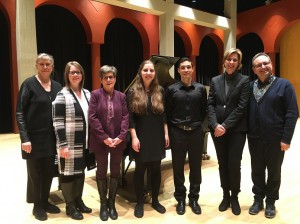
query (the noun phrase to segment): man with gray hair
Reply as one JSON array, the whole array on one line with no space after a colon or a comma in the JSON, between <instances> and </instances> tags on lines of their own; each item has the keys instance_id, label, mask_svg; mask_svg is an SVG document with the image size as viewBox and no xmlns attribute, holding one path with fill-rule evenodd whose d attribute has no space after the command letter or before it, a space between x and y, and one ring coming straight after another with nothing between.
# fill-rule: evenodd
<instances>
[{"instance_id":1,"label":"man with gray hair","mask_svg":"<svg viewBox=\"0 0 300 224\"><path fill-rule=\"evenodd\" d=\"M276 217L275 201L279 199L279 190L281 182L281 168L285 151L289 149L297 120L299 115L297 102L295 92L290 82L286 79L275 77L272 73L272 63L270 58L267 54L262 52L255 55L252 60L252 67L254 72L258 78L250 84L250 93L248 126L248 141L251 158L252 174L254 201L253 205L249 209L249 214L256 215L264 208L263 199L266 197L265 217L272 218Z\"/></svg>"}]
</instances>

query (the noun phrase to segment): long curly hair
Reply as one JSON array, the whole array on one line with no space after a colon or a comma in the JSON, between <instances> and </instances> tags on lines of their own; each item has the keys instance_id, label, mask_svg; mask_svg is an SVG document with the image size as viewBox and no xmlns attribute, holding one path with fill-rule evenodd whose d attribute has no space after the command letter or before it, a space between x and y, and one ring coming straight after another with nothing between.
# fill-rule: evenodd
<instances>
[{"instance_id":1,"label":"long curly hair","mask_svg":"<svg viewBox=\"0 0 300 224\"><path fill-rule=\"evenodd\" d=\"M140 64L136 78L134 83L130 91L131 96L129 104L130 108L131 111L139 115L143 115L147 114L148 96L150 96L151 102L151 111L155 114L162 114L164 111L163 93L162 92L163 90L161 86L160 87L158 81L156 73L149 87L149 92L146 92L144 84L141 73L143 68L145 64L151 64L155 67L153 62L149 60L145 60Z\"/></svg>"}]
</instances>

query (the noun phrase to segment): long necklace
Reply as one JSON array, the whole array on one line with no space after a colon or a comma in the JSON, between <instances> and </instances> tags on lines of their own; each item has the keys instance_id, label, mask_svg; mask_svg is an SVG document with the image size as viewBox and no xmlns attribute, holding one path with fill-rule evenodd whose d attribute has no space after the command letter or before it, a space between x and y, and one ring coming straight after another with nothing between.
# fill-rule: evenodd
<instances>
[{"instance_id":1,"label":"long necklace","mask_svg":"<svg viewBox=\"0 0 300 224\"><path fill-rule=\"evenodd\" d=\"M51 92L51 80L49 79L48 81L44 82L40 79L38 75L36 75L36 77L39 82L45 90L49 92L50 90Z\"/></svg>"}]
</instances>

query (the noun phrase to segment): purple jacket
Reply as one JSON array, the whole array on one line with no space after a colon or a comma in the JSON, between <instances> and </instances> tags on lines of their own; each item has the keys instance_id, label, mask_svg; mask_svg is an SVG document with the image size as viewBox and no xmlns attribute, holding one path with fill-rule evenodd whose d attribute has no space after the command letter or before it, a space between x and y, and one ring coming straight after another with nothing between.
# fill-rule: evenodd
<instances>
[{"instance_id":1,"label":"purple jacket","mask_svg":"<svg viewBox=\"0 0 300 224\"><path fill-rule=\"evenodd\" d=\"M107 148L103 141L108 138L118 138L124 140L117 147L116 149L126 149L126 137L128 130L129 122L129 118L127 106L126 101L126 96L124 93L114 90L112 97L113 106L114 112L114 116L109 126L107 121L108 111L108 104L107 106L108 98L108 94L101 88L91 92L91 96L89 106L89 110L88 114L89 120L89 149L93 151L101 150Z\"/></svg>"}]
</instances>

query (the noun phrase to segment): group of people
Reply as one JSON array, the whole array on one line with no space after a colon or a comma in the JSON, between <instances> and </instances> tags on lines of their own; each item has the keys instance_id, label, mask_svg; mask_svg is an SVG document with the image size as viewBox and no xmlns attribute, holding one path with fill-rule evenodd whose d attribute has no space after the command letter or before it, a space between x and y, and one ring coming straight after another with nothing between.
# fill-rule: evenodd
<instances>
[{"instance_id":1,"label":"group of people","mask_svg":"<svg viewBox=\"0 0 300 224\"><path fill-rule=\"evenodd\" d=\"M239 49L233 48L226 51L223 58L224 73L212 78L208 95L204 85L193 81L193 63L187 56L179 60L177 70L181 77L180 81L164 89L159 85L154 63L149 60L142 61L135 80L127 95L114 89L117 77L117 69L113 66L103 65L99 72L101 87L91 92L83 88L85 76L82 66L76 61L67 62L64 73L64 87L50 78L55 63L52 56L44 53L38 55L35 65L37 74L27 79L22 83L18 97L16 115L21 141L22 156L26 161L28 178L27 185L27 203L34 203L33 210L34 217L39 220L47 220L47 213L59 213L60 209L48 201L51 185L55 172L55 158L57 154L60 186L66 205L66 214L73 219L80 220L84 218L82 213L91 213L92 209L86 206L82 199L86 168L93 152L96 162L96 179L100 200L100 209L99 216L102 221L118 219L115 203L120 173L120 165L124 149L126 148L128 129L131 136L131 145L135 161L134 184L137 204L134 209L134 217L141 218L144 214L144 176L146 169L150 170L153 209L162 214L167 211L158 199L161 182L161 162L165 155L165 148L171 148L177 214L182 215L186 212L186 196L188 196L188 205L194 213L200 215L202 211L198 201L202 179L201 170L204 140L203 121L208 116L208 123L218 159L220 181L223 192L223 197L218 210L222 212L231 207L232 213L238 215L242 212L237 198L240 191L242 155L247 136L251 160L254 202L249 209L249 214L256 215L264 208L263 200L265 199L265 217L274 218L276 214L275 201L279 199L281 168L285 151L289 149L298 116L298 108L295 92L289 80L275 77L272 72L272 61L266 53L259 53L253 57L252 68L258 79L250 82L248 76L242 75L239 71L242 65L242 53ZM189 190L186 189L184 168L187 154L189 166ZM108 165L110 173L108 177Z\"/></svg>"}]
</instances>

